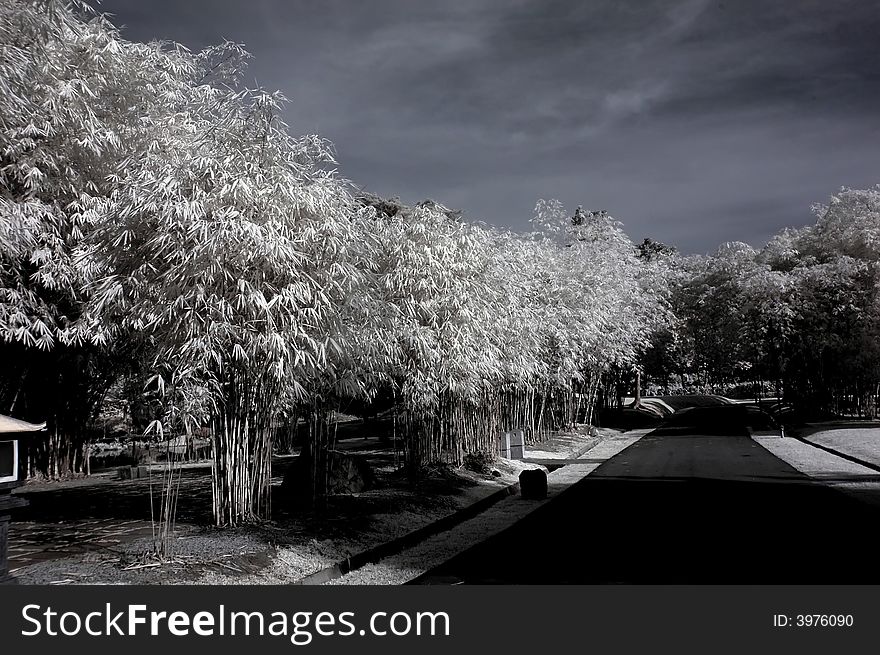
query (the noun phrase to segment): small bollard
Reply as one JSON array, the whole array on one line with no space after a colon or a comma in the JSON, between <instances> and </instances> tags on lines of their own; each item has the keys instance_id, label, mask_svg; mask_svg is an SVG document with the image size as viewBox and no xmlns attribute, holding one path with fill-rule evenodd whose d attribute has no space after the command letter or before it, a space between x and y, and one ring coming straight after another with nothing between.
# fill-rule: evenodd
<instances>
[{"instance_id":1,"label":"small bollard","mask_svg":"<svg viewBox=\"0 0 880 655\"><path fill-rule=\"evenodd\" d=\"M548 488L547 473L542 469L528 469L521 472L519 476L520 494L523 499L538 500L542 500L546 498L548 494Z\"/></svg>"}]
</instances>

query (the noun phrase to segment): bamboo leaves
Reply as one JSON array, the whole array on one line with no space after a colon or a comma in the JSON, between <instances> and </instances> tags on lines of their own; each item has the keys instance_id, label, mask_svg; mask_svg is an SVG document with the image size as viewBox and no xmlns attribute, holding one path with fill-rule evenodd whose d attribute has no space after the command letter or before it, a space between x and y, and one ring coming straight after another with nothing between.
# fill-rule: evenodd
<instances>
[{"instance_id":1,"label":"bamboo leaves","mask_svg":"<svg viewBox=\"0 0 880 655\"><path fill-rule=\"evenodd\" d=\"M248 53L229 43L196 55L170 45L129 43L103 20L88 22L65 6L52 3L48 13L23 0L0 0L1 17L19 27L0 31L0 108L9 127L0 137L2 210L13 229L0 226L0 335L34 350L64 345L108 349L132 343L158 390L165 433L185 434L194 427L211 427L214 446L214 511L218 524L233 524L268 517L272 425L280 416L309 415L316 466L327 459L329 415L341 404L387 391L395 399L394 420L401 424L406 458L414 469L431 460L460 461L465 452L494 449L498 430L527 429L532 440L578 419L576 395L593 388L602 369L634 360L652 327L663 320L664 284L648 284L634 248L615 222L603 214L571 219L558 201L538 202L535 234L519 235L460 220L460 214L429 200L408 208L397 201L354 195L351 185L336 174L333 146L315 135L294 136L281 118L285 100L279 93L235 87ZM31 45L23 50L13 45L24 34ZM314 490L319 494L323 472L316 470Z\"/></svg>"}]
</instances>

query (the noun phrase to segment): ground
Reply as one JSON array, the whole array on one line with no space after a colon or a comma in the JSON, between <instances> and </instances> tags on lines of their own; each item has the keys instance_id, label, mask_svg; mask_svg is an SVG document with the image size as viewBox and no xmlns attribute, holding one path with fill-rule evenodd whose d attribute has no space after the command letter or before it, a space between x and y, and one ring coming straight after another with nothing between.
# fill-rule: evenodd
<instances>
[{"instance_id":1,"label":"ground","mask_svg":"<svg viewBox=\"0 0 880 655\"><path fill-rule=\"evenodd\" d=\"M880 423L863 421L857 424L849 423L843 428L840 423L816 424L794 431L800 438L780 438L774 435L756 436L755 438L762 446L806 476L853 496L866 503L880 506L880 476L874 467L880 462ZM817 448L812 444L817 444L825 448ZM837 451L841 456L829 451Z\"/></svg>"},{"instance_id":2,"label":"ground","mask_svg":"<svg viewBox=\"0 0 880 655\"><path fill-rule=\"evenodd\" d=\"M880 485L880 476L871 468L854 469L854 463L799 440L770 433L752 434L748 426L748 415L720 405L687 415L695 424L683 420L652 431L605 462L558 497L501 532L444 561L415 580L421 584L865 584L880 582L880 572L875 565L880 506L864 502L863 493L841 493L837 485ZM808 450L823 454L789 464Z\"/></svg>"},{"instance_id":3,"label":"ground","mask_svg":"<svg viewBox=\"0 0 880 655\"><path fill-rule=\"evenodd\" d=\"M374 584L403 584L411 581L425 572L472 547L509 529L525 518L557 498L594 471L604 462L633 444L645 434L646 430L631 431L623 433L610 430L601 430L601 437L582 442L576 439L558 441L555 445L528 454L552 468L548 478L549 496L545 501L524 499L518 495L509 496L473 518L378 562L369 564L354 572L334 580L330 584L351 585ZM531 561L527 552L523 552L523 566L535 566L540 570L547 562Z\"/></svg>"},{"instance_id":4,"label":"ground","mask_svg":"<svg viewBox=\"0 0 880 655\"><path fill-rule=\"evenodd\" d=\"M851 423L814 425L803 431L804 438L810 442L825 446L875 465L880 466L880 423L863 421L858 423Z\"/></svg>"},{"instance_id":5,"label":"ground","mask_svg":"<svg viewBox=\"0 0 880 655\"><path fill-rule=\"evenodd\" d=\"M292 458L277 458L273 465L273 520L257 526L230 530L211 527L210 466L205 464L186 466L182 476L177 531L171 560L162 563L153 556L153 526L150 520L150 486L158 494L160 469L151 470L152 479L120 481L108 474L58 483L31 483L20 491L32 504L15 519L10 530L10 566L14 575L24 584L117 583L130 584L205 583L220 584L292 583L374 545L389 541L446 516L515 483L520 469L539 465L499 459L493 474L479 474L460 468L436 467L414 486L396 471L394 451L377 439L351 438L340 441L340 447L367 459L379 473L380 487L359 494L332 496L328 513L321 517L285 510L280 484L284 469ZM564 457L593 446L600 440L584 429L558 435L534 452L543 457Z\"/></svg>"},{"instance_id":6,"label":"ground","mask_svg":"<svg viewBox=\"0 0 880 655\"><path fill-rule=\"evenodd\" d=\"M550 442L529 448L525 463L501 460L494 475L482 475L459 469L438 468L414 487L394 472L393 454L376 440L346 439L343 446L373 461L384 482L379 490L331 498L331 512L322 519L277 508L273 522L233 531L211 528L208 468L194 465L185 470L175 555L163 563L150 556L149 480L115 481L106 477L55 484L31 484L24 490L33 507L12 526L12 568L24 583L129 583L252 584L267 583L398 584L416 580L432 582L613 582L682 583L865 582L873 569L873 527L880 516L880 422L812 424L780 436L779 432L753 433L744 425L730 423L732 413L719 406L712 421L695 429L680 425L626 432L604 430L592 435L585 429L558 435ZM449 517L491 495L493 504L475 517L458 521L344 575L337 565L341 560ZM530 501L503 493L524 466L542 466L549 470L550 495L547 501ZM290 459L276 461L279 472Z\"/></svg>"}]
</instances>

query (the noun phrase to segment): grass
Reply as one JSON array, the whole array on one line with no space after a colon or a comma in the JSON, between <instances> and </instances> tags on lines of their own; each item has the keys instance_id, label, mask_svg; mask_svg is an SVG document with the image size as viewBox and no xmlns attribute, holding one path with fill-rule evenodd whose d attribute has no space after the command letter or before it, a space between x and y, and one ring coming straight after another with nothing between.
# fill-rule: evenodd
<instances>
[{"instance_id":1,"label":"grass","mask_svg":"<svg viewBox=\"0 0 880 655\"><path fill-rule=\"evenodd\" d=\"M862 427L844 427L821 430L805 436L806 440L830 448L875 465L880 465L880 426L873 424L867 424Z\"/></svg>"}]
</instances>

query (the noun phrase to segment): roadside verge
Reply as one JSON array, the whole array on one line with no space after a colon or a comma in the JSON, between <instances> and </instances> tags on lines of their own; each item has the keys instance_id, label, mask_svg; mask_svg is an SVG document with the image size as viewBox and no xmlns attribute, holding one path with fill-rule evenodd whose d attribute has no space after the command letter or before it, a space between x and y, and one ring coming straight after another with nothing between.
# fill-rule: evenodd
<instances>
[{"instance_id":1,"label":"roadside verge","mask_svg":"<svg viewBox=\"0 0 880 655\"><path fill-rule=\"evenodd\" d=\"M798 437L761 434L754 434L751 438L775 456L781 459L800 472L819 483L825 484L873 505L880 505L880 474L875 467L866 462L861 463L855 458L841 454L819 444L814 444Z\"/></svg>"},{"instance_id":2,"label":"roadside verge","mask_svg":"<svg viewBox=\"0 0 880 655\"><path fill-rule=\"evenodd\" d=\"M385 545L387 553L382 558L358 557L359 566L348 568L347 574L333 575L328 572L327 577L301 583L316 584L322 583L359 585L370 584L403 584L472 546L508 528L590 474L604 462L634 443L650 430L638 430L606 436L577 457L556 457L567 463L548 475L548 497L544 500L526 500L517 495L500 496L490 506L470 516L463 516L458 511L448 527L444 527L421 539L410 540L409 535ZM337 573L345 568L338 563L333 572ZM571 462L580 458L584 463Z\"/></svg>"}]
</instances>

